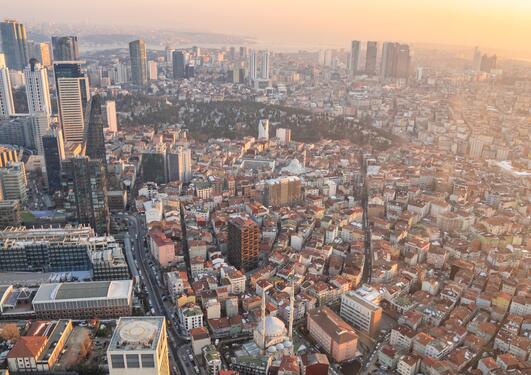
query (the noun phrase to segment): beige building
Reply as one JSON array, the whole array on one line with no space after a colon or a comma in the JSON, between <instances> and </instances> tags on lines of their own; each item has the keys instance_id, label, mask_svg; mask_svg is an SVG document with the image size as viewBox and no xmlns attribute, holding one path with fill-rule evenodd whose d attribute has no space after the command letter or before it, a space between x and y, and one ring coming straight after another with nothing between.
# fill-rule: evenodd
<instances>
[{"instance_id":1,"label":"beige building","mask_svg":"<svg viewBox=\"0 0 531 375\"><path fill-rule=\"evenodd\" d=\"M168 353L168 343L166 329L166 322L164 317L121 317L115 330L107 351L107 356L110 375L170 375Z\"/></svg>"},{"instance_id":2,"label":"beige building","mask_svg":"<svg viewBox=\"0 0 531 375\"><path fill-rule=\"evenodd\" d=\"M264 204L267 206L277 207L286 206L290 206L299 202L302 198L301 189L301 181L299 177L295 176L291 176L287 177L282 177L265 181L264 194Z\"/></svg>"},{"instance_id":3,"label":"beige building","mask_svg":"<svg viewBox=\"0 0 531 375\"><path fill-rule=\"evenodd\" d=\"M339 362L351 359L355 357L357 353L357 346L358 336L350 326L329 308L325 306L311 311L308 315L307 320L307 328L311 336L326 352L332 356L335 361Z\"/></svg>"},{"instance_id":4,"label":"beige building","mask_svg":"<svg viewBox=\"0 0 531 375\"><path fill-rule=\"evenodd\" d=\"M382 298L380 292L371 287L365 285L360 288L342 295L340 315L355 328L363 332L372 336L379 330L379 324L382 314L382 309L379 304Z\"/></svg>"}]
</instances>

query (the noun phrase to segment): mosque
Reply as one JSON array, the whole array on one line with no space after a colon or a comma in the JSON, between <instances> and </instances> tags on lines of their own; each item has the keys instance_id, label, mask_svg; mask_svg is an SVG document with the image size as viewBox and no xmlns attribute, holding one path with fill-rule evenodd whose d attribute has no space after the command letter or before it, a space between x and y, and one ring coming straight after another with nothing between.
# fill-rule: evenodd
<instances>
[{"instance_id":1,"label":"mosque","mask_svg":"<svg viewBox=\"0 0 531 375\"><path fill-rule=\"evenodd\" d=\"M262 293L262 308L261 321L254 330L253 335L254 342L260 350L262 354L279 359L285 355L293 355L293 343L292 339L293 325L293 316L290 312L289 327L289 331L285 326L284 322L275 316L266 316L265 310L265 289ZM293 290L290 297L290 311L293 311Z\"/></svg>"}]
</instances>

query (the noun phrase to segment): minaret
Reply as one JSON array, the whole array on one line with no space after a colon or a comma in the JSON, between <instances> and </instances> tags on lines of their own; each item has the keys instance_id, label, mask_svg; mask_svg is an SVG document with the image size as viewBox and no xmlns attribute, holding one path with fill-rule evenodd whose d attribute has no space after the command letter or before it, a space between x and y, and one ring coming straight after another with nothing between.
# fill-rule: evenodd
<instances>
[{"instance_id":1,"label":"minaret","mask_svg":"<svg viewBox=\"0 0 531 375\"><path fill-rule=\"evenodd\" d=\"M291 281L290 301L289 330L289 339L292 343L293 341L293 330L294 310L294 286L293 277Z\"/></svg>"},{"instance_id":2,"label":"minaret","mask_svg":"<svg viewBox=\"0 0 531 375\"><path fill-rule=\"evenodd\" d=\"M262 350L265 354L266 344L266 319L265 315L266 311L265 296L265 290L266 289L262 290L262 306L261 311L262 317L261 315L262 321Z\"/></svg>"}]
</instances>

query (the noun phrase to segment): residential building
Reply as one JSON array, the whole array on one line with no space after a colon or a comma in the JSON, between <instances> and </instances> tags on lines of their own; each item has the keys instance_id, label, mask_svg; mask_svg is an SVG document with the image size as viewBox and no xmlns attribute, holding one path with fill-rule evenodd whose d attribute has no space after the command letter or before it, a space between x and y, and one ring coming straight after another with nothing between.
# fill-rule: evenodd
<instances>
[{"instance_id":1,"label":"residential building","mask_svg":"<svg viewBox=\"0 0 531 375\"><path fill-rule=\"evenodd\" d=\"M19 200L6 200L0 199L0 229L12 226L15 227L21 225L21 208Z\"/></svg>"},{"instance_id":2,"label":"residential building","mask_svg":"<svg viewBox=\"0 0 531 375\"><path fill-rule=\"evenodd\" d=\"M117 118L116 107L115 101L111 100L109 100L105 102L105 113L106 125L107 129L115 134L118 130Z\"/></svg>"},{"instance_id":3,"label":"residential building","mask_svg":"<svg viewBox=\"0 0 531 375\"><path fill-rule=\"evenodd\" d=\"M7 118L11 116L15 115L15 110L9 69L6 64L5 59L5 54L0 54L0 118Z\"/></svg>"},{"instance_id":4,"label":"residential building","mask_svg":"<svg viewBox=\"0 0 531 375\"><path fill-rule=\"evenodd\" d=\"M302 198L302 188L301 179L296 176L291 176L287 177L281 177L265 181L264 196L264 205L274 207L290 206L301 202Z\"/></svg>"},{"instance_id":5,"label":"residential building","mask_svg":"<svg viewBox=\"0 0 531 375\"><path fill-rule=\"evenodd\" d=\"M201 309L197 305L193 304L187 304L178 309L178 313L179 319L183 327L189 332L194 328L203 327L203 313Z\"/></svg>"},{"instance_id":6,"label":"residential building","mask_svg":"<svg viewBox=\"0 0 531 375\"><path fill-rule=\"evenodd\" d=\"M202 350L203 354L203 358L206 370L208 375L218 375L222 367L222 363L220 354L214 345L211 344L206 346Z\"/></svg>"},{"instance_id":7,"label":"residential building","mask_svg":"<svg viewBox=\"0 0 531 375\"><path fill-rule=\"evenodd\" d=\"M0 169L0 180L2 187L3 195L4 199L11 200L20 200L24 204L27 200L27 183L25 167L23 162L9 162L8 166Z\"/></svg>"},{"instance_id":8,"label":"residential building","mask_svg":"<svg viewBox=\"0 0 531 375\"><path fill-rule=\"evenodd\" d=\"M258 263L259 258L260 236L260 229L256 223L249 218L237 217L229 221L228 236L228 259L231 264L240 269L247 271L255 268Z\"/></svg>"},{"instance_id":9,"label":"residential building","mask_svg":"<svg viewBox=\"0 0 531 375\"><path fill-rule=\"evenodd\" d=\"M46 113L49 117L52 113L47 68L41 65L37 59L32 58L24 70L24 74L26 85L26 92L29 114L41 113Z\"/></svg>"}]
</instances>

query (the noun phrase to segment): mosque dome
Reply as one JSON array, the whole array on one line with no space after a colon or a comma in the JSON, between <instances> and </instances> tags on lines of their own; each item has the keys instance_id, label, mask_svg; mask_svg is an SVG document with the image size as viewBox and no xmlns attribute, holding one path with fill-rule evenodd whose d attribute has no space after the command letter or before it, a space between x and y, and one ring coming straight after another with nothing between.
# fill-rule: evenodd
<instances>
[{"instance_id":1,"label":"mosque dome","mask_svg":"<svg viewBox=\"0 0 531 375\"><path fill-rule=\"evenodd\" d=\"M277 337L286 335L287 331L283 322L279 318L271 316L267 316L265 320L265 325L266 337ZM262 327L259 323L258 329L261 334L262 332Z\"/></svg>"}]
</instances>

